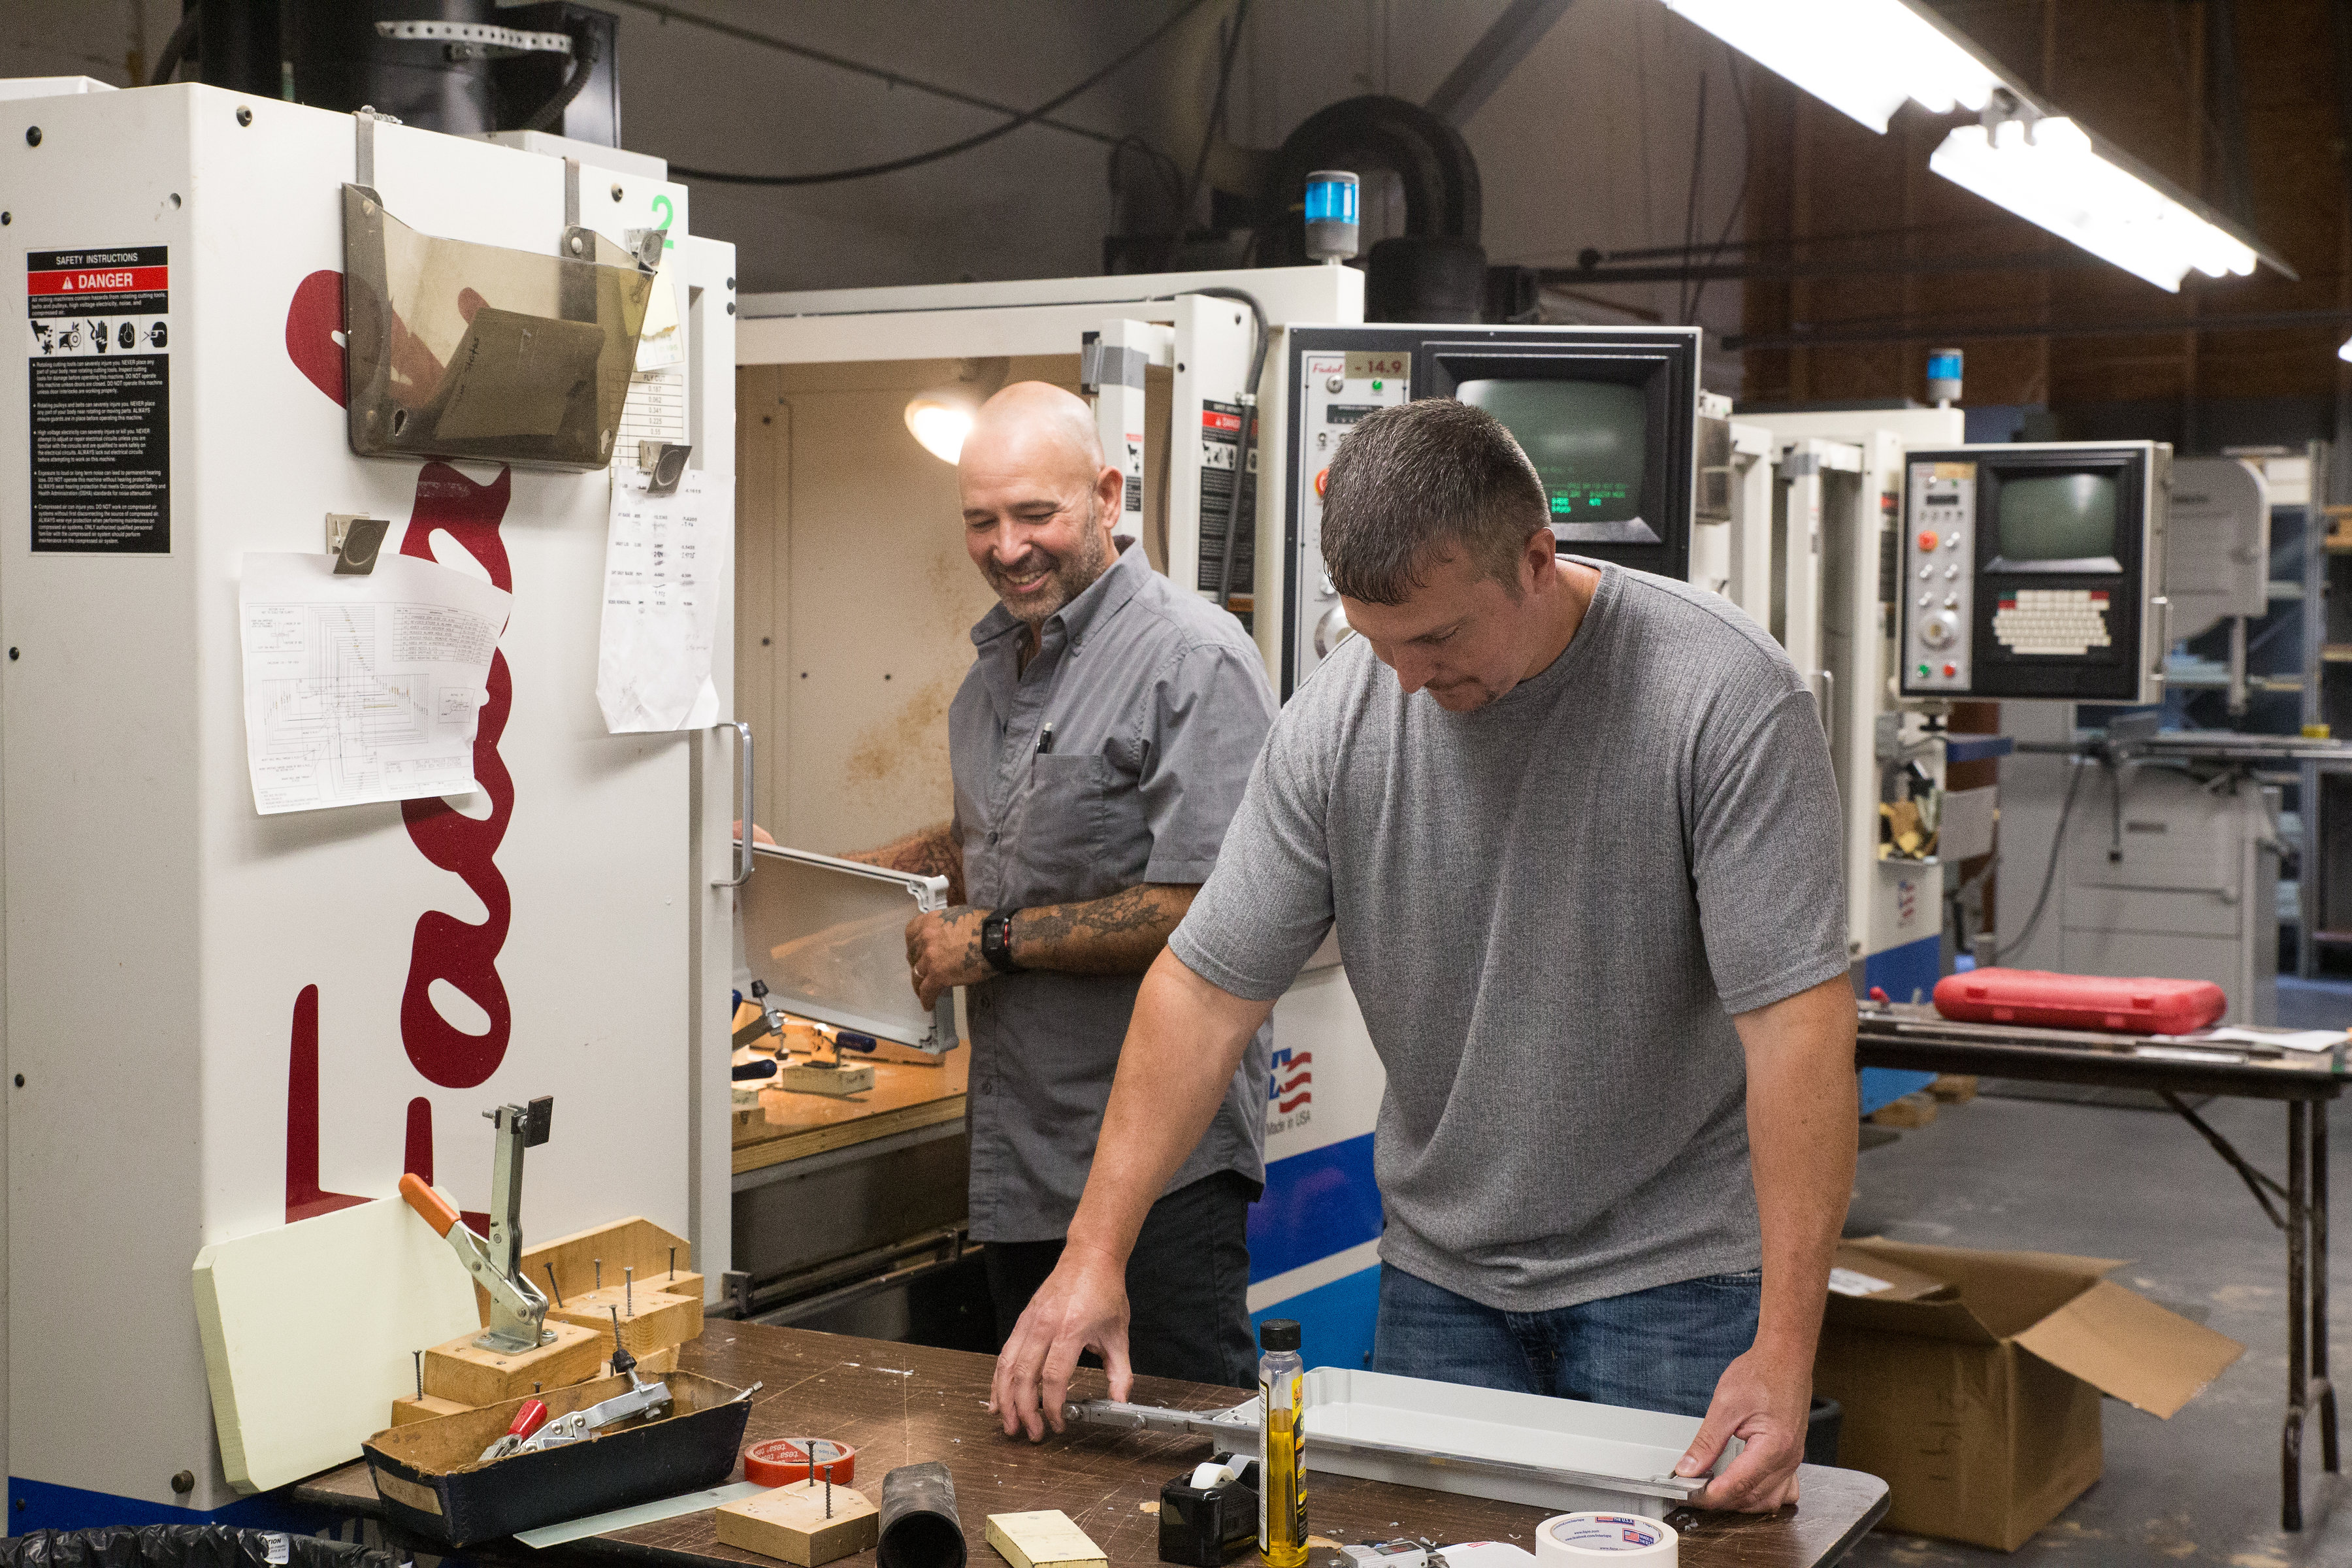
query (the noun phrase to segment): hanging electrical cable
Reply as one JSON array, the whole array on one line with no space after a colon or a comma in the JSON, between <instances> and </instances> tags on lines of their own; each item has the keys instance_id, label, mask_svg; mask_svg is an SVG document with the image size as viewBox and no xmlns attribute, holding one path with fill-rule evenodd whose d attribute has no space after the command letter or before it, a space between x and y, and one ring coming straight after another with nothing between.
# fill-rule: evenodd
<instances>
[{"instance_id":1,"label":"hanging electrical cable","mask_svg":"<svg viewBox=\"0 0 2352 1568\"><path fill-rule=\"evenodd\" d=\"M2088 764L2078 760L2072 763L2073 771L2063 799L2039 893L2031 913L2016 937L1999 944L1994 962L2001 963L2022 949L2032 940L2044 913L2060 867L2066 829L2080 784Z\"/></svg>"},{"instance_id":2,"label":"hanging electrical cable","mask_svg":"<svg viewBox=\"0 0 2352 1568\"><path fill-rule=\"evenodd\" d=\"M673 177L761 187L793 187L845 182L889 174L933 163L975 149L1038 121L1097 86L1158 43L1209 0L1190 0L1143 39L1075 86L1034 109L1019 112L1001 124L951 143L922 153L872 164L799 174L757 174L695 168L673 162L668 169Z\"/></svg>"}]
</instances>

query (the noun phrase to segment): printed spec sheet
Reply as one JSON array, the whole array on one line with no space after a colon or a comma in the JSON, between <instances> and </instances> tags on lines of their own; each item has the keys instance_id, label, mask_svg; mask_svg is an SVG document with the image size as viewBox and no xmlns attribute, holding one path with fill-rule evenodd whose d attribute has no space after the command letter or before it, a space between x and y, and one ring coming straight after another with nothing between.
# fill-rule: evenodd
<instances>
[{"instance_id":1,"label":"printed spec sheet","mask_svg":"<svg viewBox=\"0 0 2352 1568\"><path fill-rule=\"evenodd\" d=\"M263 815L474 792L473 748L490 665L509 615L511 595L464 573L386 550L369 574L337 575L327 553L246 553L240 595L248 760L257 808Z\"/></svg>"},{"instance_id":2,"label":"printed spec sheet","mask_svg":"<svg viewBox=\"0 0 2352 1568\"><path fill-rule=\"evenodd\" d=\"M711 672L722 599L730 592L733 538L732 477L688 469L674 494L648 494L646 475L625 458L614 466L596 694L610 733L664 731L716 723L719 714Z\"/></svg>"}]
</instances>

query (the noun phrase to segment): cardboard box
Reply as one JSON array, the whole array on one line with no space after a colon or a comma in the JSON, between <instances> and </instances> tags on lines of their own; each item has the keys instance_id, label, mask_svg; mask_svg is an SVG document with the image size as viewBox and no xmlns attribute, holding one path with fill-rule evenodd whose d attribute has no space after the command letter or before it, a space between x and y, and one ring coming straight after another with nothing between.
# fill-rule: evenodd
<instances>
[{"instance_id":1,"label":"cardboard box","mask_svg":"<svg viewBox=\"0 0 2352 1568\"><path fill-rule=\"evenodd\" d=\"M2244 1352L2242 1344L2162 1309L2105 1277L2118 1261L2028 1252L1995 1252L1905 1245L1874 1238L1840 1244L1835 1267L1864 1278L1838 1281L1866 1295L1831 1294L1815 1373L1815 1392L1843 1405L1839 1464L1881 1477L1893 1495L1884 1528L2014 1551L2096 1480L2102 1471L2101 1394L2168 1419Z\"/></svg>"}]
</instances>

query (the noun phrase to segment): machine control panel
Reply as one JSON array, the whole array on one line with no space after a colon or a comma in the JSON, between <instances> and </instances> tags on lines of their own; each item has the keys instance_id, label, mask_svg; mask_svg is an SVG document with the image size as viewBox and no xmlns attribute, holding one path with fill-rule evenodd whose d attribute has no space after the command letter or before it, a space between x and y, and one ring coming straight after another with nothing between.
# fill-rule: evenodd
<instances>
[{"instance_id":1,"label":"machine control panel","mask_svg":"<svg viewBox=\"0 0 2352 1568\"><path fill-rule=\"evenodd\" d=\"M1330 461L1351 427L1370 414L1410 400L1412 355L1409 350L1309 349L1300 355L1300 383L1294 390L1299 410L1297 473L1297 584L1294 600L1299 610L1291 626L1293 668L1301 681L1350 634L1337 591L1321 567L1320 528Z\"/></svg>"},{"instance_id":2,"label":"machine control panel","mask_svg":"<svg viewBox=\"0 0 2352 1568\"><path fill-rule=\"evenodd\" d=\"M1902 689L1907 691L1969 690L1972 678L1976 541L1969 537L1976 521L1977 465L1966 462L1921 462L1911 465L1907 487L1909 508L1899 589L1904 629Z\"/></svg>"}]
</instances>

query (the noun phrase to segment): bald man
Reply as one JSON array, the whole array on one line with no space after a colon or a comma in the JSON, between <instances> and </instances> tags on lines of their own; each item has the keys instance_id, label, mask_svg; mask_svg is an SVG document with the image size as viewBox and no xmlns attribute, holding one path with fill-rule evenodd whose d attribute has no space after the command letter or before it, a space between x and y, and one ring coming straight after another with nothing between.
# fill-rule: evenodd
<instances>
[{"instance_id":1,"label":"bald man","mask_svg":"<svg viewBox=\"0 0 2352 1568\"><path fill-rule=\"evenodd\" d=\"M1233 616L1152 571L1140 546L1113 549L1124 475L1105 461L1089 405L1063 389L1034 381L1005 387L982 408L962 448L958 474L966 549L1001 603L971 631L978 655L948 714L954 816L865 858L950 879L954 906L910 921L906 942L914 985L927 1008L945 988L966 985L971 1031L971 1234L981 1241L1002 1341L1056 1263L1087 1175L1139 982L1212 869L1277 706L1257 649ZM1152 1206L1126 1268L1132 1371L1241 1387L1254 1384L1255 1354L1247 1321L1246 1206L1261 1193L1270 1056L1264 1028L1244 1052L1212 1122Z\"/></svg>"}]
</instances>

